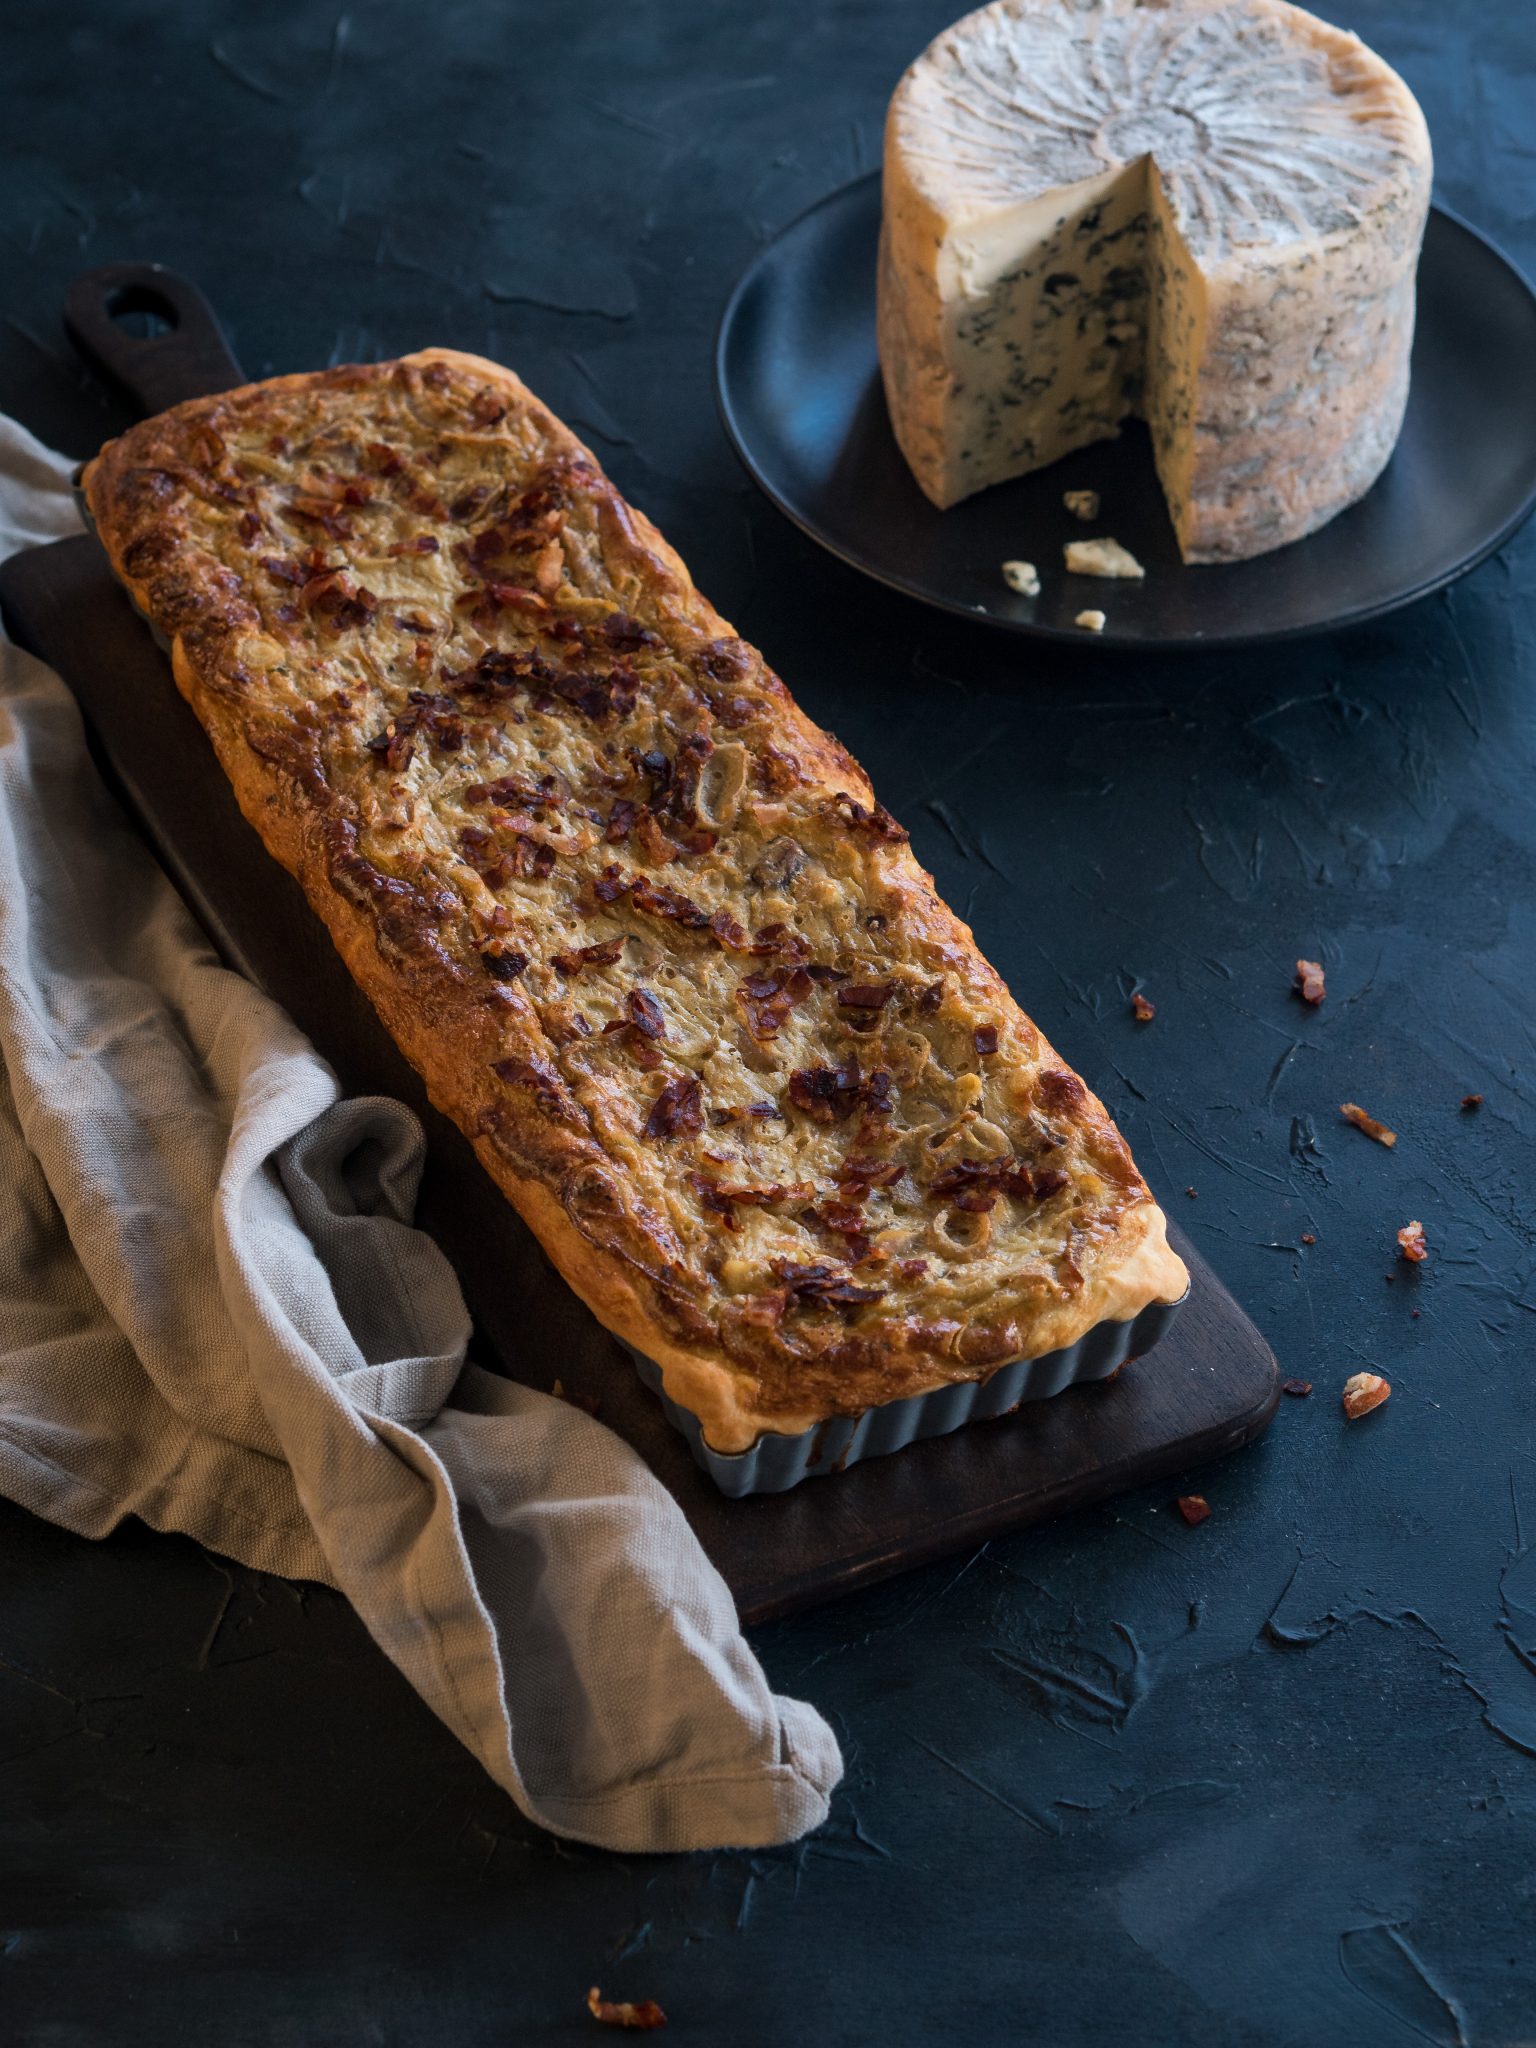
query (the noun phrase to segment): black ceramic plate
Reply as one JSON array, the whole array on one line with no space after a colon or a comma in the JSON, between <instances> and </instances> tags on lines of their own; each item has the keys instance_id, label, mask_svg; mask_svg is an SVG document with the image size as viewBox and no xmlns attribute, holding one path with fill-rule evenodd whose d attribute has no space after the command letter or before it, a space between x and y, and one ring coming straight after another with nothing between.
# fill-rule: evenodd
<instances>
[{"instance_id":1,"label":"black ceramic plate","mask_svg":"<svg viewBox=\"0 0 1536 2048\"><path fill-rule=\"evenodd\" d=\"M1170 648L1251 644L1377 617L1450 582L1504 543L1536 504L1536 295L1504 257L1468 225L1438 207L1431 212L1421 261L1411 391L1403 433L1388 468L1365 498L1311 537L1248 563L1192 567L1181 564L1142 426L940 513L921 494L893 440L878 372L873 305L881 184L874 173L829 195L770 242L739 282L723 316L715 360L723 422L746 467L771 499L808 534L851 565L918 599L1025 634L1086 644L1091 637L1072 623L1080 609L1102 608L1109 623L1090 644ZM1094 533L1114 535L1146 566L1144 584L1067 576L1062 543ZM1039 567L1043 591L1032 601L1008 592L998 565L1021 556ZM1079 486L1101 492L1101 519L1085 527L1064 510L1062 491Z\"/></svg>"}]
</instances>

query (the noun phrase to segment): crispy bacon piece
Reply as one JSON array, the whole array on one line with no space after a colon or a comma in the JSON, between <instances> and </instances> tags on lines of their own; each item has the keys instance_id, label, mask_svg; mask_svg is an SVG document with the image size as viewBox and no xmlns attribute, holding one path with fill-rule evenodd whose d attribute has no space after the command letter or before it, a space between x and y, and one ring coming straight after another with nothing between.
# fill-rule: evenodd
<instances>
[{"instance_id":1,"label":"crispy bacon piece","mask_svg":"<svg viewBox=\"0 0 1536 2048\"><path fill-rule=\"evenodd\" d=\"M637 2003L602 1999L598 1986L591 1986L587 1995L588 2010L595 2019L606 2025L639 2030L651 2030L667 2025L666 2015L655 2001L648 1999Z\"/></svg>"},{"instance_id":2,"label":"crispy bacon piece","mask_svg":"<svg viewBox=\"0 0 1536 2048\"><path fill-rule=\"evenodd\" d=\"M1324 970L1320 963L1298 958L1295 969L1295 985L1297 994L1310 1005L1317 1006L1324 1001L1326 993Z\"/></svg>"},{"instance_id":3,"label":"crispy bacon piece","mask_svg":"<svg viewBox=\"0 0 1536 2048\"><path fill-rule=\"evenodd\" d=\"M1186 1524L1191 1527L1198 1526L1210 1517L1211 1511L1209 1504L1203 1496L1193 1495L1177 1497L1175 1507Z\"/></svg>"},{"instance_id":4,"label":"crispy bacon piece","mask_svg":"<svg viewBox=\"0 0 1536 2048\"><path fill-rule=\"evenodd\" d=\"M833 1177L844 1191L857 1190L848 1198L863 1200L871 1189L893 1186L900 1180L905 1170L904 1162L898 1160L886 1161L870 1158L855 1157L850 1155L838 1164Z\"/></svg>"},{"instance_id":5,"label":"crispy bacon piece","mask_svg":"<svg viewBox=\"0 0 1536 2048\"><path fill-rule=\"evenodd\" d=\"M747 1120L760 1121L782 1119L784 1113L775 1103L762 1101L742 1106L723 1106L712 1108L709 1113L711 1125L722 1126Z\"/></svg>"},{"instance_id":6,"label":"crispy bacon piece","mask_svg":"<svg viewBox=\"0 0 1536 2048\"><path fill-rule=\"evenodd\" d=\"M892 843L905 843L910 835L877 800L871 807L857 800L848 793L839 791L830 800L830 806L851 829L877 840Z\"/></svg>"},{"instance_id":7,"label":"crispy bacon piece","mask_svg":"<svg viewBox=\"0 0 1536 2048\"><path fill-rule=\"evenodd\" d=\"M847 1259L856 1264L866 1258L871 1248L871 1241L866 1228L866 1220L861 1210L852 1203L828 1200L802 1211L802 1219L843 1240Z\"/></svg>"},{"instance_id":8,"label":"crispy bacon piece","mask_svg":"<svg viewBox=\"0 0 1536 2048\"><path fill-rule=\"evenodd\" d=\"M927 1198L945 1201L956 1207L976 1213L987 1213L995 1204L997 1193L1006 1193L1020 1201L1036 1199L1036 1183L1030 1168L1015 1156L999 1159L963 1160L937 1174L924 1191Z\"/></svg>"},{"instance_id":9,"label":"crispy bacon piece","mask_svg":"<svg viewBox=\"0 0 1536 2048\"><path fill-rule=\"evenodd\" d=\"M888 1004L895 992L896 985L893 980L880 983L867 983L851 984L838 990L836 1000L839 1007L878 1013Z\"/></svg>"},{"instance_id":10,"label":"crispy bacon piece","mask_svg":"<svg viewBox=\"0 0 1536 2048\"><path fill-rule=\"evenodd\" d=\"M941 1005L945 990L945 985L942 978L922 988L918 997L916 1006L919 1014L930 1015L935 1014Z\"/></svg>"},{"instance_id":11,"label":"crispy bacon piece","mask_svg":"<svg viewBox=\"0 0 1536 2048\"><path fill-rule=\"evenodd\" d=\"M1428 1258L1428 1249L1422 1222L1415 1220L1408 1223L1396 1233L1402 1259L1412 1264L1421 1263Z\"/></svg>"},{"instance_id":12,"label":"crispy bacon piece","mask_svg":"<svg viewBox=\"0 0 1536 2048\"><path fill-rule=\"evenodd\" d=\"M777 1035L793 1009L809 995L814 984L804 967L795 967L747 977L736 985L735 998L744 1012L751 1035L760 1042L771 1042Z\"/></svg>"},{"instance_id":13,"label":"crispy bacon piece","mask_svg":"<svg viewBox=\"0 0 1536 2048\"><path fill-rule=\"evenodd\" d=\"M1302 1398L1308 1396L1312 1390L1312 1382L1298 1378L1292 1377L1282 1382L1282 1392L1288 1396L1295 1398Z\"/></svg>"},{"instance_id":14,"label":"crispy bacon piece","mask_svg":"<svg viewBox=\"0 0 1536 2048\"><path fill-rule=\"evenodd\" d=\"M667 1082L654 1100L643 1129L645 1137L658 1141L680 1136L694 1136L704 1127L699 1078L691 1073L683 1073Z\"/></svg>"},{"instance_id":15,"label":"crispy bacon piece","mask_svg":"<svg viewBox=\"0 0 1536 2048\"><path fill-rule=\"evenodd\" d=\"M625 935L621 934L607 940L587 945L569 952L563 952L552 956L551 963L562 975L575 976L588 967L604 967L612 965L619 959L626 941Z\"/></svg>"},{"instance_id":16,"label":"crispy bacon piece","mask_svg":"<svg viewBox=\"0 0 1536 2048\"><path fill-rule=\"evenodd\" d=\"M517 979L528 966L528 954L505 945L502 941L492 940L480 948L480 958L485 971L498 981L509 982Z\"/></svg>"},{"instance_id":17,"label":"crispy bacon piece","mask_svg":"<svg viewBox=\"0 0 1536 2048\"><path fill-rule=\"evenodd\" d=\"M728 1230L737 1231L740 1227L736 1206L767 1207L788 1203L809 1201L815 1191L810 1182L755 1184L736 1184L717 1181L700 1172L688 1175L705 1211L720 1217Z\"/></svg>"},{"instance_id":18,"label":"crispy bacon piece","mask_svg":"<svg viewBox=\"0 0 1536 2048\"><path fill-rule=\"evenodd\" d=\"M627 1019L645 1038L655 1041L666 1037L665 1016L661 1005L653 993L642 985L637 984L626 994L625 1003Z\"/></svg>"},{"instance_id":19,"label":"crispy bacon piece","mask_svg":"<svg viewBox=\"0 0 1536 2048\"><path fill-rule=\"evenodd\" d=\"M392 772L402 770L412 759L417 738L424 738L436 751L455 752L463 747L464 727L457 706L445 696L413 691L408 694L407 705L382 731L367 742L368 751L381 759Z\"/></svg>"},{"instance_id":20,"label":"crispy bacon piece","mask_svg":"<svg viewBox=\"0 0 1536 2048\"><path fill-rule=\"evenodd\" d=\"M1367 1135L1388 1148L1394 1147L1397 1141L1397 1134L1370 1115L1358 1105L1353 1103L1342 1103L1339 1108L1343 1117Z\"/></svg>"},{"instance_id":21,"label":"crispy bacon piece","mask_svg":"<svg viewBox=\"0 0 1536 2048\"><path fill-rule=\"evenodd\" d=\"M829 1302L847 1306L862 1305L883 1298L885 1289L861 1286L853 1282L847 1273L826 1262L803 1264L785 1259L773 1260L772 1270L796 1299L805 1302Z\"/></svg>"},{"instance_id":22,"label":"crispy bacon piece","mask_svg":"<svg viewBox=\"0 0 1536 2048\"><path fill-rule=\"evenodd\" d=\"M1131 1005L1134 1018L1139 1023L1148 1023L1156 1017L1156 1006L1143 992L1137 991L1132 994Z\"/></svg>"},{"instance_id":23,"label":"crispy bacon piece","mask_svg":"<svg viewBox=\"0 0 1536 2048\"><path fill-rule=\"evenodd\" d=\"M1473 1112L1480 1108L1483 1102L1483 1097L1481 1093L1471 1093L1464 1096L1461 1100L1461 1109L1465 1112Z\"/></svg>"},{"instance_id":24,"label":"crispy bacon piece","mask_svg":"<svg viewBox=\"0 0 1536 2048\"><path fill-rule=\"evenodd\" d=\"M1358 1419L1381 1405L1389 1398L1391 1391L1390 1383L1378 1374L1363 1372L1350 1376L1343 1389L1342 1404L1349 1420Z\"/></svg>"},{"instance_id":25,"label":"crispy bacon piece","mask_svg":"<svg viewBox=\"0 0 1536 2048\"><path fill-rule=\"evenodd\" d=\"M998 1049L1000 1035L998 1026L991 1024L976 1026L973 1032L973 1042L978 1055L984 1057L995 1054Z\"/></svg>"},{"instance_id":26,"label":"crispy bacon piece","mask_svg":"<svg viewBox=\"0 0 1536 2048\"><path fill-rule=\"evenodd\" d=\"M819 1067L792 1071L787 1090L791 1103L822 1124L841 1121L861 1110L877 1116L889 1115L893 1106L893 1083L888 1071L877 1068L865 1079L856 1055L834 1068Z\"/></svg>"},{"instance_id":27,"label":"crispy bacon piece","mask_svg":"<svg viewBox=\"0 0 1536 2048\"><path fill-rule=\"evenodd\" d=\"M440 551L440 543L436 536L428 533L421 533L391 545L386 552L391 559L414 555L434 554Z\"/></svg>"},{"instance_id":28,"label":"crispy bacon piece","mask_svg":"<svg viewBox=\"0 0 1536 2048\"><path fill-rule=\"evenodd\" d=\"M488 783L470 784L463 793L465 803L472 806L485 804L506 805L537 811L550 808L558 808L564 798L557 778L552 774L541 775L536 782L527 777L509 773Z\"/></svg>"},{"instance_id":29,"label":"crispy bacon piece","mask_svg":"<svg viewBox=\"0 0 1536 2048\"><path fill-rule=\"evenodd\" d=\"M636 911L675 923L686 929L703 929L709 926L709 916L690 898L662 885L652 883L645 875L638 875L629 883L631 904Z\"/></svg>"}]
</instances>

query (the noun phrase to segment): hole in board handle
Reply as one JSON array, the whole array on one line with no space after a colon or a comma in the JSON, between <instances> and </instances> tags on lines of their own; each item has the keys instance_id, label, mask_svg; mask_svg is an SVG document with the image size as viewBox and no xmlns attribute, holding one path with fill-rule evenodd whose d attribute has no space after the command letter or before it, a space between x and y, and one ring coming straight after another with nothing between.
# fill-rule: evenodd
<instances>
[{"instance_id":1,"label":"hole in board handle","mask_svg":"<svg viewBox=\"0 0 1536 2048\"><path fill-rule=\"evenodd\" d=\"M116 326L135 339L152 340L176 331L179 325L177 308L165 294L153 286L135 283L114 291L106 300L106 311Z\"/></svg>"}]
</instances>

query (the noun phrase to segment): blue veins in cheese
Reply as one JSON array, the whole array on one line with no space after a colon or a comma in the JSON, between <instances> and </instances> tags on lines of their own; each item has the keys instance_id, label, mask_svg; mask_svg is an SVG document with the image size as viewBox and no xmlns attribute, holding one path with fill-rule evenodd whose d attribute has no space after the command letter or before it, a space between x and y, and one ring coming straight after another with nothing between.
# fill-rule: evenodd
<instances>
[{"instance_id":1,"label":"blue veins in cheese","mask_svg":"<svg viewBox=\"0 0 1536 2048\"><path fill-rule=\"evenodd\" d=\"M1404 83L1355 37L1278 0L995 0L938 37L900 81L887 119L878 304L880 358L895 435L920 486L940 508L1118 432L1127 416L1145 417L1181 552L1192 563L1250 557L1311 532L1368 489L1392 452L1406 401L1416 265L1429 197L1431 158L1423 117Z\"/></svg>"}]
</instances>

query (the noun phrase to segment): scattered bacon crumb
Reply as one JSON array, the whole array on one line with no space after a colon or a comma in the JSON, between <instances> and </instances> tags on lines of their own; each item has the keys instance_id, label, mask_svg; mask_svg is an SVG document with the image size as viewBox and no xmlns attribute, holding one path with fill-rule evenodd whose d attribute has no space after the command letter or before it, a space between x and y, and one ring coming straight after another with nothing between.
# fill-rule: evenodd
<instances>
[{"instance_id":1,"label":"scattered bacon crumb","mask_svg":"<svg viewBox=\"0 0 1536 2048\"><path fill-rule=\"evenodd\" d=\"M1397 1232L1397 1240L1400 1247L1400 1258L1413 1264L1422 1263L1429 1255L1422 1223L1414 1219Z\"/></svg>"},{"instance_id":2,"label":"scattered bacon crumb","mask_svg":"<svg viewBox=\"0 0 1536 2048\"><path fill-rule=\"evenodd\" d=\"M1156 1017L1156 1005L1138 990L1132 997L1132 1009L1135 1019L1140 1023L1148 1023Z\"/></svg>"},{"instance_id":3,"label":"scattered bacon crumb","mask_svg":"<svg viewBox=\"0 0 1536 2048\"><path fill-rule=\"evenodd\" d=\"M666 1083L653 1102L643 1130L648 1139L663 1140L678 1136L694 1136L704 1127L700 1084L697 1076L687 1072Z\"/></svg>"},{"instance_id":4,"label":"scattered bacon crumb","mask_svg":"<svg viewBox=\"0 0 1536 2048\"><path fill-rule=\"evenodd\" d=\"M1379 1375L1361 1372L1354 1375L1345 1383L1341 1401L1348 1419L1358 1419L1384 1403L1391 1393L1390 1383Z\"/></svg>"},{"instance_id":5,"label":"scattered bacon crumb","mask_svg":"<svg viewBox=\"0 0 1536 2048\"><path fill-rule=\"evenodd\" d=\"M1310 1232L1300 1234L1302 1235L1300 1240L1303 1245L1311 1246L1316 1244L1317 1240L1316 1235Z\"/></svg>"},{"instance_id":6,"label":"scattered bacon crumb","mask_svg":"<svg viewBox=\"0 0 1536 2048\"><path fill-rule=\"evenodd\" d=\"M1295 974L1296 991L1304 1001L1314 1006L1322 1004L1326 993L1324 970L1320 963L1299 958L1296 963Z\"/></svg>"},{"instance_id":7,"label":"scattered bacon crumb","mask_svg":"<svg viewBox=\"0 0 1536 2048\"><path fill-rule=\"evenodd\" d=\"M1197 1189L1192 1185L1186 1187L1185 1193L1188 1198L1193 1199L1198 1199Z\"/></svg>"},{"instance_id":8,"label":"scattered bacon crumb","mask_svg":"<svg viewBox=\"0 0 1536 2048\"><path fill-rule=\"evenodd\" d=\"M1312 1382L1298 1378L1288 1378L1282 1384L1282 1392L1291 1397L1300 1398L1309 1395L1312 1390Z\"/></svg>"},{"instance_id":9,"label":"scattered bacon crumb","mask_svg":"<svg viewBox=\"0 0 1536 2048\"><path fill-rule=\"evenodd\" d=\"M992 1055L997 1051L999 1042L999 1028L995 1025L988 1024L975 1027L973 1034L973 1041L978 1055L983 1057Z\"/></svg>"},{"instance_id":10,"label":"scattered bacon crumb","mask_svg":"<svg viewBox=\"0 0 1536 2048\"><path fill-rule=\"evenodd\" d=\"M1350 1122L1367 1135L1388 1148L1394 1147L1397 1141L1397 1134L1371 1116L1358 1105L1346 1102L1340 1105L1341 1114Z\"/></svg>"},{"instance_id":11,"label":"scattered bacon crumb","mask_svg":"<svg viewBox=\"0 0 1536 2048\"><path fill-rule=\"evenodd\" d=\"M1209 1517L1212 1511L1206 1499L1202 1496L1183 1496L1177 1498L1175 1502L1176 1509L1186 1524L1191 1527L1197 1526Z\"/></svg>"},{"instance_id":12,"label":"scattered bacon crumb","mask_svg":"<svg viewBox=\"0 0 1536 2048\"><path fill-rule=\"evenodd\" d=\"M1480 1108L1483 1101L1482 1093L1469 1093L1462 1098L1460 1107L1465 1112L1473 1112Z\"/></svg>"},{"instance_id":13,"label":"scattered bacon crumb","mask_svg":"<svg viewBox=\"0 0 1536 2048\"><path fill-rule=\"evenodd\" d=\"M598 1987L592 1986L587 1993L587 2006L591 2015L601 2023L622 2028L649 2030L667 2026L666 2015L655 2001L648 1999L637 2003L603 2000Z\"/></svg>"}]
</instances>

